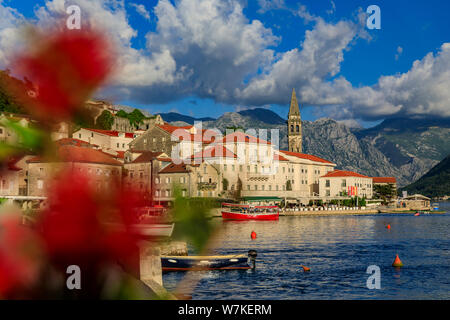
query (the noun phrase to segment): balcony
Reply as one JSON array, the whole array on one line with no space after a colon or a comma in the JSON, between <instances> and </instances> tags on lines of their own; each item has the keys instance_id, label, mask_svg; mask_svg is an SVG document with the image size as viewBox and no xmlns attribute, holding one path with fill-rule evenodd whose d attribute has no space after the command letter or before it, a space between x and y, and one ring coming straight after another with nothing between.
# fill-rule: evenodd
<instances>
[{"instance_id":1,"label":"balcony","mask_svg":"<svg viewBox=\"0 0 450 320\"><path fill-rule=\"evenodd\" d=\"M212 190L216 189L217 185L217 183L215 182L198 182L197 185L197 189L200 190Z\"/></svg>"}]
</instances>

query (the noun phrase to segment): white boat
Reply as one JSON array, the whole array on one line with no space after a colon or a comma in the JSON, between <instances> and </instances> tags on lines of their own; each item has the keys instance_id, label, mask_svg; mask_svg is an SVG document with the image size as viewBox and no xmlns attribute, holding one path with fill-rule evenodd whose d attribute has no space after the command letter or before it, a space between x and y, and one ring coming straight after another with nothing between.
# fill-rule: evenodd
<instances>
[{"instance_id":1,"label":"white boat","mask_svg":"<svg viewBox=\"0 0 450 320\"><path fill-rule=\"evenodd\" d=\"M137 234L146 237L169 237L172 235L174 228L174 223L170 223L172 224L139 224L131 225L131 230Z\"/></svg>"},{"instance_id":2,"label":"white boat","mask_svg":"<svg viewBox=\"0 0 450 320\"><path fill-rule=\"evenodd\" d=\"M130 225L129 230L133 233L141 237L150 238L169 237L172 235L174 228L175 223L140 223L138 224L134 224ZM124 230L125 226L121 224L115 223L106 223L111 228L117 230Z\"/></svg>"}]
</instances>

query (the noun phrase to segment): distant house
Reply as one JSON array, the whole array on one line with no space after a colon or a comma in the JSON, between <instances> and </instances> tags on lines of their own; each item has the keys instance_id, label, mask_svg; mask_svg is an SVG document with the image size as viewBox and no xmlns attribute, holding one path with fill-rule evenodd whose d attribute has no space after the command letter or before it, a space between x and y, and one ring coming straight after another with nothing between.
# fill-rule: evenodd
<instances>
[{"instance_id":1,"label":"distant house","mask_svg":"<svg viewBox=\"0 0 450 320\"><path fill-rule=\"evenodd\" d=\"M319 184L320 196L325 198L332 197L343 196L343 195L364 197L368 199L371 199L373 195L372 178L352 171L336 170L327 173L319 178Z\"/></svg>"},{"instance_id":2,"label":"distant house","mask_svg":"<svg viewBox=\"0 0 450 320\"><path fill-rule=\"evenodd\" d=\"M27 160L28 166L28 196L45 196L49 186L55 179L60 170L65 169L70 169L90 177L92 185L91 187L100 192L108 192L113 184L121 181L122 171L122 163L121 163L102 151L84 147L69 145L65 145L58 148L58 160L46 159L40 156L37 156Z\"/></svg>"},{"instance_id":3,"label":"distant house","mask_svg":"<svg viewBox=\"0 0 450 320\"><path fill-rule=\"evenodd\" d=\"M76 139L81 140L87 142L91 144L98 145L101 149L105 151L109 150L120 151L124 151L128 150L130 142L138 136L136 133L130 132L123 132L112 130L106 130L86 128L81 128L81 129L73 133L72 137Z\"/></svg>"},{"instance_id":4,"label":"distant house","mask_svg":"<svg viewBox=\"0 0 450 320\"><path fill-rule=\"evenodd\" d=\"M0 171L0 196L27 196L28 174L27 161L35 156L29 155L23 155L10 158L3 167Z\"/></svg>"},{"instance_id":5,"label":"distant house","mask_svg":"<svg viewBox=\"0 0 450 320\"><path fill-rule=\"evenodd\" d=\"M431 199L427 197L420 194L414 194L401 199L399 199L401 204L405 207L410 209L413 210L420 210L429 209L430 207L430 203Z\"/></svg>"},{"instance_id":6,"label":"distant house","mask_svg":"<svg viewBox=\"0 0 450 320\"><path fill-rule=\"evenodd\" d=\"M381 196L377 190L381 188L377 188L377 186L389 186L391 187L392 195L388 198L392 199L396 199L397 197L397 182L395 177L372 177L373 183L373 190L374 196L378 196L379 197Z\"/></svg>"}]
</instances>

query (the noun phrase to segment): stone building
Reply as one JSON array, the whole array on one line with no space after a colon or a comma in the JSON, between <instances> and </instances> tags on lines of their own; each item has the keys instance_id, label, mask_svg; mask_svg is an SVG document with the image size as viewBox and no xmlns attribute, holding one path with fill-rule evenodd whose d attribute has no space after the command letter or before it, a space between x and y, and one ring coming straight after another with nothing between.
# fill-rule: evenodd
<instances>
[{"instance_id":1,"label":"stone building","mask_svg":"<svg viewBox=\"0 0 450 320\"><path fill-rule=\"evenodd\" d=\"M149 196L151 195L155 180L158 176L158 173L161 169L169 164L171 160L165 153L146 151L144 152L140 152L139 155L132 160L129 157L124 164L123 175L123 183L128 187L133 187L143 192Z\"/></svg>"},{"instance_id":2,"label":"stone building","mask_svg":"<svg viewBox=\"0 0 450 320\"><path fill-rule=\"evenodd\" d=\"M81 174L87 175L90 179L91 187L100 192L108 192L112 186L117 183L121 183L122 171L122 164L101 151L90 148L75 146L65 145L58 148L59 160L58 162L45 159L39 156L28 159L28 196L45 196L49 186L54 182L59 172L64 169L69 169Z\"/></svg>"},{"instance_id":3,"label":"stone building","mask_svg":"<svg viewBox=\"0 0 450 320\"><path fill-rule=\"evenodd\" d=\"M368 199L372 199L373 193L372 178L352 171L335 170L319 177L319 189L320 197L324 199L332 199L333 197L348 196L353 196L364 197Z\"/></svg>"},{"instance_id":4,"label":"stone building","mask_svg":"<svg viewBox=\"0 0 450 320\"><path fill-rule=\"evenodd\" d=\"M375 196L375 186L379 185L380 186L391 186L392 192L392 199L396 199L397 197L397 185L396 178L394 177L372 177L373 183L373 190Z\"/></svg>"},{"instance_id":5,"label":"stone building","mask_svg":"<svg viewBox=\"0 0 450 320\"><path fill-rule=\"evenodd\" d=\"M0 141L6 143L11 144L15 144L19 142L19 138L15 132L15 131L4 123L9 122L16 124L21 127L27 128L34 122L30 116L24 115L13 114L4 112L4 113L0 114Z\"/></svg>"},{"instance_id":6,"label":"stone building","mask_svg":"<svg viewBox=\"0 0 450 320\"><path fill-rule=\"evenodd\" d=\"M287 130L288 134L288 151L300 153L302 152L302 128L301 117L299 107L296 96L295 90L293 88L287 124L288 126Z\"/></svg>"},{"instance_id":7,"label":"stone building","mask_svg":"<svg viewBox=\"0 0 450 320\"><path fill-rule=\"evenodd\" d=\"M137 136L137 134L132 132L123 132L111 130L105 130L85 128L82 128L77 131L73 133L72 137L89 143L90 144L96 145L106 152L109 150L117 151L121 151L125 152L129 149L129 145Z\"/></svg>"},{"instance_id":8,"label":"stone building","mask_svg":"<svg viewBox=\"0 0 450 320\"><path fill-rule=\"evenodd\" d=\"M0 171L0 196L24 196L28 195L27 189L28 183L28 168L27 161L35 156L29 155L22 155L11 158L7 161L4 166Z\"/></svg>"},{"instance_id":9,"label":"stone building","mask_svg":"<svg viewBox=\"0 0 450 320\"><path fill-rule=\"evenodd\" d=\"M206 161L204 161L200 164L176 164L172 163L160 170L159 175L155 182L155 198L161 201L168 201L173 200L173 189L175 185L180 188L181 195L187 197L219 197L221 189L220 176L217 166Z\"/></svg>"}]
</instances>

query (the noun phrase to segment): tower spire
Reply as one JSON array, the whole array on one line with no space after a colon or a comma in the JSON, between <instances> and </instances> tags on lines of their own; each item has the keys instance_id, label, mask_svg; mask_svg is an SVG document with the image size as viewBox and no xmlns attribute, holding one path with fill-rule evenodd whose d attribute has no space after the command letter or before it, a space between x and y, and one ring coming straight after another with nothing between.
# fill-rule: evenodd
<instances>
[{"instance_id":1,"label":"tower spire","mask_svg":"<svg viewBox=\"0 0 450 320\"><path fill-rule=\"evenodd\" d=\"M293 87L291 98L290 108L288 116L294 115L299 116L300 116L300 114L298 102L296 96L295 90Z\"/></svg>"},{"instance_id":2,"label":"tower spire","mask_svg":"<svg viewBox=\"0 0 450 320\"><path fill-rule=\"evenodd\" d=\"M287 123L288 127L288 145L289 151L294 152L302 152L302 130L301 117L298 102L296 97L295 88L292 91L290 107L288 115L288 119Z\"/></svg>"}]
</instances>

